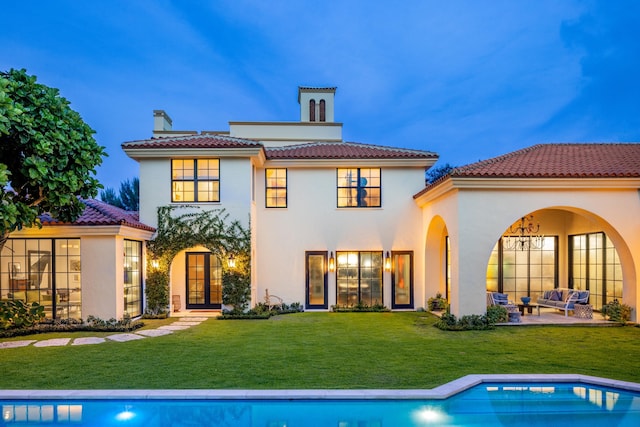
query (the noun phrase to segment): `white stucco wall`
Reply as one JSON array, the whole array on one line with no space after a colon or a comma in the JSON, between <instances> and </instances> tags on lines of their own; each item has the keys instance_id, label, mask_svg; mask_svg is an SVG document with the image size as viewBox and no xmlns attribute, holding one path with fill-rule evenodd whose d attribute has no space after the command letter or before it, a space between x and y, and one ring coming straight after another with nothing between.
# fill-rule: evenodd
<instances>
[{"instance_id":1,"label":"white stucco wall","mask_svg":"<svg viewBox=\"0 0 640 427\"><path fill-rule=\"evenodd\" d=\"M254 123L248 122L230 122L230 136L240 138L259 139L264 146L278 146L313 141L332 141L337 142L342 141L342 123L316 122L276 122L272 123L258 122Z\"/></svg>"},{"instance_id":2,"label":"white stucco wall","mask_svg":"<svg viewBox=\"0 0 640 427\"><path fill-rule=\"evenodd\" d=\"M248 224L251 204L251 183L252 175L250 158L220 158L220 202L210 203L171 203L171 159L144 158L139 160L140 166L140 221L155 228L157 228L157 208L161 206L183 206L177 212L188 212L194 210L187 207L196 205L201 209L210 210L224 208L231 218L240 220L244 225ZM209 156L213 159L217 156Z\"/></svg>"},{"instance_id":3,"label":"white stucco wall","mask_svg":"<svg viewBox=\"0 0 640 427\"><path fill-rule=\"evenodd\" d=\"M636 190L605 189L591 190L562 189L526 190L490 190L476 189L453 190L426 204L424 209L425 239L429 241L427 230L434 217L442 217L451 240L452 290L451 311L457 315L485 312L486 271L489 255L497 240L510 225L526 214L535 212L535 219L541 223L540 233L559 236L559 286L566 286L568 278L567 235L603 231L611 238L619 254L623 270L623 302L636 307L640 306L636 288L637 274L640 268L640 223L637 219L640 212L640 201ZM432 274L427 280L427 288L431 291L442 284Z\"/></svg>"},{"instance_id":4,"label":"white stucco wall","mask_svg":"<svg viewBox=\"0 0 640 427\"><path fill-rule=\"evenodd\" d=\"M264 169L258 169L256 207L258 225L256 229L257 255L256 259L257 291L259 301L263 300L266 290L283 298L286 303L299 302L305 304L305 251L345 251L350 250L371 251L384 251L405 250L414 252L414 298L416 307L423 306L424 255L421 234L421 213L411 197L424 186L424 168L382 168L382 208L337 208L336 167L315 168L289 167L288 172L288 208L265 208ZM383 303L391 307L391 273L384 272ZM330 272L328 278L329 307L336 303L335 273Z\"/></svg>"}]
</instances>

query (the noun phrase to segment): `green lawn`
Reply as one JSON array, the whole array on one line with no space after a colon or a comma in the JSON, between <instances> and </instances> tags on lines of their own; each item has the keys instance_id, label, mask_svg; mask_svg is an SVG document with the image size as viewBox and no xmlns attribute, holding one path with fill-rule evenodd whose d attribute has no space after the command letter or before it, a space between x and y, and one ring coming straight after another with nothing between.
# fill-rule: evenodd
<instances>
[{"instance_id":1,"label":"green lawn","mask_svg":"<svg viewBox=\"0 0 640 427\"><path fill-rule=\"evenodd\" d=\"M0 350L0 389L104 389L181 388L292 389L431 388L468 374L491 373L576 373L640 382L640 327L504 327L491 331L445 332L432 326L436 318L426 313L405 312L401 313L302 313L275 317L269 320L231 321L208 320L199 326L167 336L122 343L111 342L95 345L40 348L28 347ZM49 334L15 339L46 339L62 334Z\"/></svg>"}]
</instances>

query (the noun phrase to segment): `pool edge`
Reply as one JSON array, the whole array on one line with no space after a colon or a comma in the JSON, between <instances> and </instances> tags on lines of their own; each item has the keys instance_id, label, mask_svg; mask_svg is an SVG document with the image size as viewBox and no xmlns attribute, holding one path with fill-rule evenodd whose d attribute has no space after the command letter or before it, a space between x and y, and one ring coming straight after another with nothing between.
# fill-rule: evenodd
<instances>
[{"instance_id":1,"label":"pool edge","mask_svg":"<svg viewBox=\"0 0 640 427\"><path fill-rule=\"evenodd\" d=\"M317 389L273 390L194 389L167 389L137 390L116 389L112 390L0 390L0 399L5 400L82 399L86 400L97 399L161 399L220 400L243 399L266 400L338 399L342 400L351 399L365 400L370 399L445 399L482 383L499 382L573 382L615 388L640 393L640 383L629 382L578 374L471 374L431 389L371 389L349 390Z\"/></svg>"}]
</instances>

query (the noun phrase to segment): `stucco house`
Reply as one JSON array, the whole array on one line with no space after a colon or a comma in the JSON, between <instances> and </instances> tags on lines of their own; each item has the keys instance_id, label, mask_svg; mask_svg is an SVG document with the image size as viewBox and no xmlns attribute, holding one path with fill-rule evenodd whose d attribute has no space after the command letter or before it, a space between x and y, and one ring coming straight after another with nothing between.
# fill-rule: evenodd
<instances>
[{"instance_id":1,"label":"stucco house","mask_svg":"<svg viewBox=\"0 0 640 427\"><path fill-rule=\"evenodd\" d=\"M412 309L423 304L425 298L424 277L424 240L417 231L422 229L422 213L412 196L424 188L425 171L437 161L437 155L431 152L348 142L342 140L342 124L334 121L334 88L300 88L298 92L300 122L231 122L229 132L189 132L172 130L172 121L164 111L154 111L156 121L153 139L123 143L123 150L140 164L140 221L156 227L158 206L196 204L205 209L224 208L232 217L252 227L252 302L260 302L268 290L288 303L301 302L307 310L328 310L332 305L383 304L394 309ZM183 309L221 309L220 293L210 290L220 286L219 274L211 272L200 281L190 276L197 273L186 266L204 261L206 271L222 262L200 246L183 251L174 258L171 268L171 293L184 303Z\"/></svg>"},{"instance_id":2,"label":"stucco house","mask_svg":"<svg viewBox=\"0 0 640 427\"><path fill-rule=\"evenodd\" d=\"M42 228L24 228L11 234L0 254L0 299L19 299L30 303L37 302L44 306L47 318L66 319L85 319L90 315L104 319L140 316L143 312L144 243L152 237L155 230L139 221L136 213L128 212L97 200L83 200L85 207L83 214L72 224L59 222L47 215L41 215Z\"/></svg>"},{"instance_id":3,"label":"stucco house","mask_svg":"<svg viewBox=\"0 0 640 427\"><path fill-rule=\"evenodd\" d=\"M140 164L140 213L127 213L100 202L86 201L87 211L75 224L60 224L45 219L43 229L26 229L12 234L0 258L0 286L2 298L21 296L19 287L34 286L41 301L53 294L51 316L92 315L104 318L142 314L146 240L152 239L158 223L158 208L166 206L203 210L223 210L251 230L251 304L262 302L267 291L289 303L300 302L306 310L330 311L332 305L382 304L393 310L414 310L426 306L427 299L441 292L450 302L453 315L485 313L487 291L502 291L515 301L525 294L535 298L548 289L568 287L590 291L590 302L597 310L615 298L633 307L634 320L640 300L637 288L640 252L640 144L541 144L461 167L425 187L425 173L439 158L434 152L343 141L341 123L334 121L335 88L299 87L300 119L292 122L230 122L228 131L175 131L170 116L162 110L154 111L153 137L121 144L126 154ZM171 312L222 309L221 275L223 260L202 245L181 250L170 262Z\"/></svg>"}]
</instances>

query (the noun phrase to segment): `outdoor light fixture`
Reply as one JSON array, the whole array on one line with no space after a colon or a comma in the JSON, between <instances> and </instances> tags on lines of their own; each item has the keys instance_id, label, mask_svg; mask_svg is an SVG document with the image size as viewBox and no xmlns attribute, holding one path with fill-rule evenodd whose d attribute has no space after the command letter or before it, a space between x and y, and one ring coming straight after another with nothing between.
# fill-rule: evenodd
<instances>
[{"instance_id":1,"label":"outdoor light fixture","mask_svg":"<svg viewBox=\"0 0 640 427\"><path fill-rule=\"evenodd\" d=\"M334 256L332 251L330 254L329 263L328 267L330 272L336 271L335 270L335 261Z\"/></svg>"},{"instance_id":2,"label":"outdoor light fixture","mask_svg":"<svg viewBox=\"0 0 640 427\"><path fill-rule=\"evenodd\" d=\"M156 269L156 271L159 267L159 261L155 259L152 259L151 261L151 265L152 269Z\"/></svg>"},{"instance_id":3,"label":"outdoor light fixture","mask_svg":"<svg viewBox=\"0 0 640 427\"><path fill-rule=\"evenodd\" d=\"M228 264L229 268L235 268L236 266L236 262L235 258L233 254L230 254L228 258Z\"/></svg>"},{"instance_id":4,"label":"outdoor light fixture","mask_svg":"<svg viewBox=\"0 0 640 427\"><path fill-rule=\"evenodd\" d=\"M384 267L385 271L391 271L391 259L389 251L387 251L386 254L385 258Z\"/></svg>"},{"instance_id":5,"label":"outdoor light fixture","mask_svg":"<svg viewBox=\"0 0 640 427\"><path fill-rule=\"evenodd\" d=\"M539 223L534 226L533 219L533 215L529 215L521 218L519 222L512 225L508 231L508 235L503 236L502 239L503 247L510 250L518 249L522 251L530 249L541 249L544 244L544 235L537 235L541 225Z\"/></svg>"}]
</instances>

